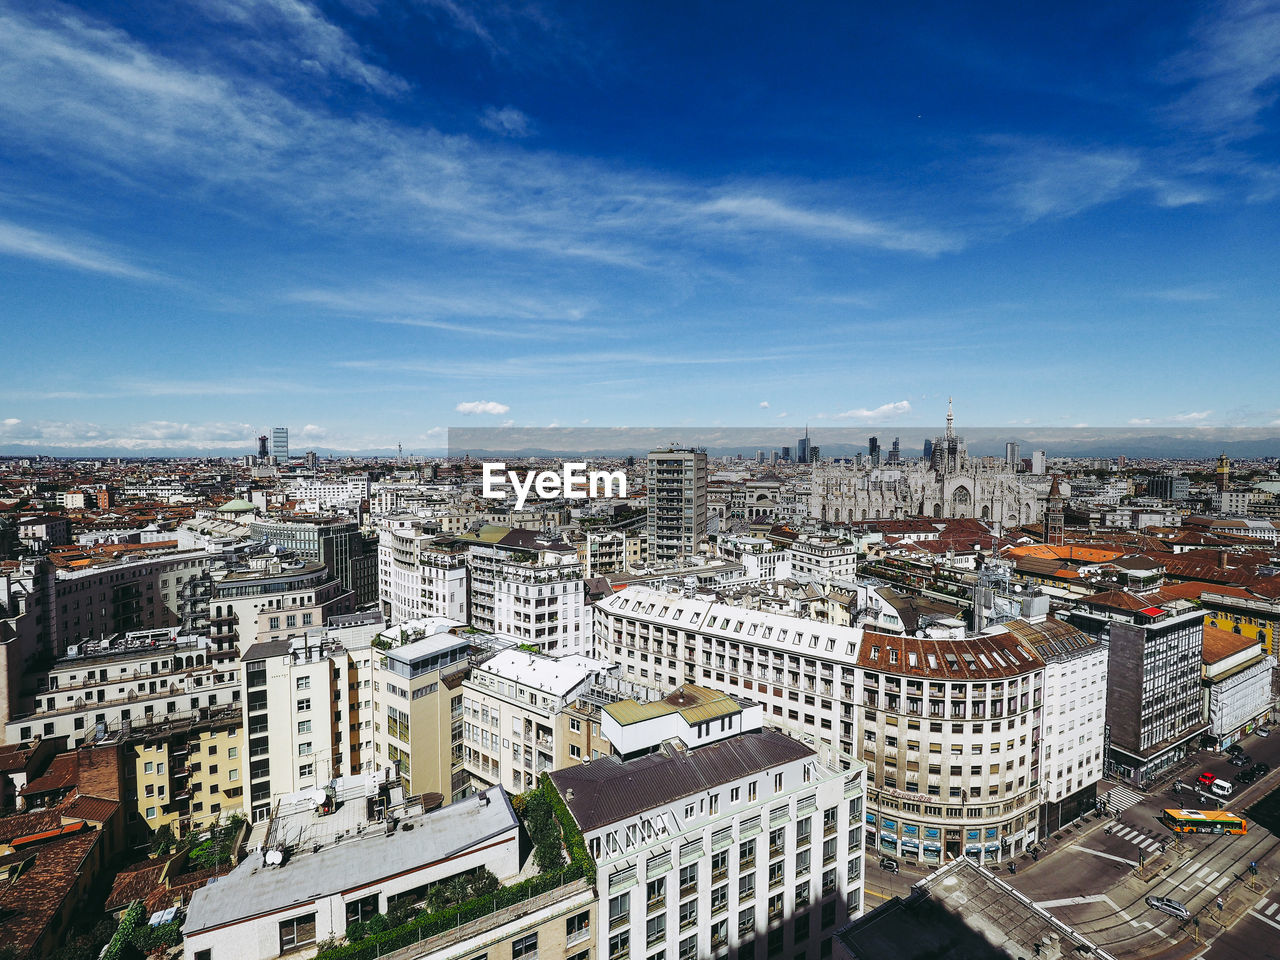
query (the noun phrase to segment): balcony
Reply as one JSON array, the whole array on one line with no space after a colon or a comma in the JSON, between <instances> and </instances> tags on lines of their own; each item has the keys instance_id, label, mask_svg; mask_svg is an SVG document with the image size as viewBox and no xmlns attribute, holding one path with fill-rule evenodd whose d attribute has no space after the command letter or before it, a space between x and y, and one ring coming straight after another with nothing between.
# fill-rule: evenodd
<instances>
[{"instance_id":1,"label":"balcony","mask_svg":"<svg viewBox=\"0 0 1280 960\"><path fill-rule=\"evenodd\" d=\"M697 882L685 885L680 888L680 895L681 899L696 894L698 889Z\"/></svg>"},{"instance_id":2,"label":"balcony","mask_svg":"<svg viewBox=\"0 0 1280 960\"><path fill-rule=\"evenodd\" d=\"M613 931L627 927L630 923L630 918L629 914L621 914L616 916L610 917L609 931Z\"/></svg>"},{"instance_id":3,"label":"balcony","mask_svg":"<svg viewBox=\"0 0 1280 960\"><path fill-rule=\"evenodd\" d=\"M711 882L715 884L722 882L728 878L728 869L727 866L712 871Z\"/></svg>"},{"instance_id":4,"label":"balcony","mask_svg":"<svg viewBox=\"0 0 1280 960\"><path fill-rule=\"evenodd\" d=\"M666 903L665 895L659 895L648 900L646 906L646 913L649 914L665 909Z\"/></svg>"}]
</instances>

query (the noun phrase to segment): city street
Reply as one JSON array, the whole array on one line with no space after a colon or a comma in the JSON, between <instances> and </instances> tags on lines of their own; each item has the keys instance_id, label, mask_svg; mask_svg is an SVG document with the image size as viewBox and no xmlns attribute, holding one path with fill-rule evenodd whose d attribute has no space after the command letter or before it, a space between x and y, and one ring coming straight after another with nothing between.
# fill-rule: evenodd
<instances>
[{"instance_id":1,"label":"city street","mask_svg":"<svg viewBox=\"0 0 1280 960\"><path fill-rule=\"evenodd\" d=\"M1247 835L1174 834L1156 819L1165 807L1216 809L1187 788L1175 795L1171 783L1146 795L1116 787L1110 798L1111 808L1125 806L1118 816L1090 817L1048 838L1037 862L1025 854L1016 861L1016 875L1003 870L1001 876L1034 901L1119 958L1251 958L1280 957L1280 855L1280 839L1250 821ZM1242 744L1254 760L1270 763L1274 770L1250 786L1238 785L1224 807L1237 815L1280 784L1280 739L1250 737ZM878 857L870 856L867 873L867 905L869 910L895 895L907 895L911 884L925 874L904 868L900 875L878 869ZM1239 768L1230 765L1225 755L1204 751L1182 774L1183 782L1192 784L1203 770L1230 781ZM1173 898L1188 907L1194 919L1183 921L1146 906L1148 896ZM1257 862L1258 877L1250 875L1250 863Z\"/></svg>"}]
</instances>

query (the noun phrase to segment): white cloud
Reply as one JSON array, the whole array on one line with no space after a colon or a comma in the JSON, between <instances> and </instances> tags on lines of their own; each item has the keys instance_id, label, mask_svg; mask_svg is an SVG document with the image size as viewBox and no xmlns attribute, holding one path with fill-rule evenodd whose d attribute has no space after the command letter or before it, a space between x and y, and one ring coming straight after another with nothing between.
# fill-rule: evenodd
<instances>
[{"instance_id":1,"label":"white cloud","mask_svg":"<svg viewBox=\"0 0 1280 960\"><path fill-rule=\"evenodd\" d=\"M759 404L759 408L763 409L767 409L771 406L768 401L761 401Z\"/></svg>"},{"instance_id":2,"label":"white cloud","mask_svg":"<svg viewBox=\"0 0 1280 960\"><path fill-rule=\"evenodd\" d=\"M961 249L964 245L959 237L928 229L917 230L886 222L881 222L848 212L831 212L827 208L807 209L776 198L755 193L751 194L723 195L700 205L696 211L715 221L725 222L747 228L783 230L811 237L842 240L883 249L920 253L932 255Z\"/></svg>"},{"instance_id":3,"label":"white cloud","mask_svg":"<svg viewBox=\"0 0 1280 960\"><path fill-rule=\"evenodd\" d=\"M1213 413L1212 409L1203 411L1195 411L1155 418L1151 417L1135 418L1128 419L1128 424L1138 426L1166 424L1191 424L1200 423L1207 419Z\"/></svg>"},{"instance_id":4,"label":"white cloud","mask_svg":"<svg viewBox=\"0 0 1280 960\"><path fill-rule=\"evenodd\" d=\"M131 279L158 279L156 275L136 267L100 250L89 244L65 239L6 221L0 220L0 253L51 263L80 270Z\"/></svg>"},{"instance_id":5,"label":"white cloud","mask_svg":"<svg viewBox=\"0 0 1280 960\"><path fill-rule=\"evenodd\" d=\"M455 408L456 412L466 415L478 415L482 414L499 415L509 412L510 406L494 401L470 401L458 403Z\"/></svg>"},{"instance_id":6,"label":"white cloud","mask_svg":"<svg viewBox=\"0 0 1280 960\"><path fill-rule=\"evenodd\" d=\"M491 106L485 109L480 118L481 125L490 131L506 137L517 138L525 138L534 132L533 124L526 114L514 107L508 106L499 109Z\"/></svg>"},{"instance_id":7,"label":"white cloud","mask_svg":"<svg viewBox=\"0 0 1280 960\"><path fill-rule=\"evenodd\" d=\"M7 418L0 422L4 427L12 427L21 423L21 420L17 418Z\"/></svg>"},{"instance_id":8,"label":"white cloud","mask_svg":"<svg viewBox=\"0 0 1280 960\"><path fill-rule=\"evenodd\" d=\"M264 42L246 44L254 56L275 60L285 67L336 76L359 84L381 94L398 95L408 91L409 84L379 67L365 62L356 43L340 28L324 18L317 8L303 0L196 0L191 6L211 19L233 22L244 30L255 32Z\"/></svg>"},{"instance_id":9,"label":"white cloud","mask_svg":"<svg viewBox=\"0 0 1280 960\"><path fill-rule=\"evenodd\" d=\"M875 409L859 408L853 409L832 415L834 419L852 419L868 421L883 418L897 417L910 413L912 409L911 404L906 400L883 404Z\"/></svg>"},{"instance_id":10,"label":"white cloud","mask_svg":"<svg viewBox=\"0 0 1280 960\"><path fill-rule=\"evenodd\" d=\"M1232 0L1203 7L1203 19L1193 28L1190 47L1166 63L1162 80L1186 88L1165 114L1175 122L1202 133L1238 138L1261 132L1258 116L1275 104L1280 91L1276 81L1280 76L1280 6L1265 0Z\"/></svg>"}]
</instances>

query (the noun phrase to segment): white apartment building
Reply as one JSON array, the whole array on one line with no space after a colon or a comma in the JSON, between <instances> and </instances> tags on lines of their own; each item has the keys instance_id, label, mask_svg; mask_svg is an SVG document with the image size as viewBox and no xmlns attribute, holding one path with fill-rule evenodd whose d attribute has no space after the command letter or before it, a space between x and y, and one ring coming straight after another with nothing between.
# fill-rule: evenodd
<instances>
[{"instance_id":1,"label":"white apartment building","mask_svg":"<svg viewBox=\"0 0 1280 960\"><path fill-rule=\"evenodd\" d=\"M863 780L860 766L845 771L822 761L812 748L775 730L744 730L739 722L697 746L657 739L666 728L660 721L650 752L626 760L613 756L551 773L551 779L581 829L596 864L601 913L595 938L597 957L664 957L681 960L720 956L818 958L835 928L863 910L862 806ZM645 705L620 703L605 708L625 725L646 726ZM714 725L743 715L726 699L701 722Z\"/></svg>"},{"instance_id":2,"label":"white apartment building","mask_svg":"<svg viewBox=\"0 0 1280 960\"><path fill-rule=\"evenodd\" d=\"M140 631L72 645L49 669L27 677L36 689L34 711L9 718L4 727L4 740L9 743L27 741L34 736L51 737L67 736L72 744L106 733L124 731L230 704L240 699L239 665L218 663L212 656L208 637L179 635L176 628L147 631Z\"/></svg>"},{"instance_id":3,"label":"white apartment building","mask_svg":"<svg viewBox=\"0 0 1280 960\"><path fill-rule=\"evenodd\" d=\"M395 623L427 617L445 617L465 622L468 618L468 596L467 545L453 538L426 532L418 525L393 529L384 528L379 531L378 565L379 569L379 597L384 613Z\"/></svg>"},{"instance_id":4,"label":"white apartment building","mask_svg":"<svg viewBox=\"0 0 1280 960\"><path fill-rule=\"evenodd\" d=\"M342 507L353 508L370 498L371 483L367 475L354 476L309 478L295 481L289 488L290 496L297 501L302 509L312 512L323 512Z\"/></svg>"},{"instance_id":5,"label":"white apartment building","mask_svg":"<svg viewBox=\"0 0 1280 960\"><path fill-rule=\"evenodd\" d=\"M280 640L322 626L332 617L350 614L355 608L354 596L321 562L284 559L270 556L253 559L243 567L216 573L209 585L208 616L216 657L236 659L239 651L257 641L282 631Z\"/></svg>"},{"instance_id":6,"label":"white apartment building","mask_svg":"<svg viewBox=\"0 0 1280 960\"><path fill-rule=\"evenodd\" d=\"M856 662L861 677L845 689L845 722L856 714L861 757L867 764L867 849L930 865L966 856L986 863L1017 855L1039 838L1040 775L1039 763L1044 687L1044 663L1015 633L997 628L973 637L935 639L864 633Z\"/></svg>"},{"instance_id":7,"label":"white apartment building","mask_svg":"<svg viewBox=\"0 0 1280 960\"><path fill-rule=\"evenodd\" d=\"M1238 741L1269 715L1272 702L1272 678L1277 658L1266 654L1262 639L1247 637L1224 629L1205 626L1202 659L1203 663L1205 714L1210 724L1210 732L1217 740L1220 749Z\"/></svg>"},{"instance_id":8,"label":"white apartment building","mask_svg":"<svg viewBox=\"0 0 1280 960\"><path fill-rule=\"evenodd\" d=\"M573 707L576 700L602 678L609 668L609 663L577 655L554 658L509 648L474 666L462 684L464 763L476 790L500 783L515 794L533 788L542 773L609 754L609 743L600 736L599 719ZM594 733L594 743L585 747L582 741Z\"/></svg>"},{"instance_id":9,"label":"white apartment building","mask_svg":"<svg viewBox=\"0 0 1280 960\"><path fill-rule=\"evenodd\" d=\"M841 740L852 753L854 717L843 715L839 699L842 683L852 689L861 630L771 611L753 610L701 598L691 598L634 585L594 604L595 655L622 665L624 678L663 695L682 683L697 683L763 704L767 722L832 745Z\"/></svg>"},{"instance_id":10,"label":"white apartment building","mask_svg":"<svg viewBox=\"0 0 1280 960\"><path fill-rule=\"evenodd\" d=\"M322 788L336 778L375 770L374 731L373 651L368 631L357 628L313 632L286 640L259 642L245 649L243 683L249 765L249 788L243 809L256 823L269 817L274 796Z\"/></svg>"},{"instance_id":11,"label":"white apartment building","mask_svg":"<svg viewBox=\"0 0 1280 960\"><path fill-rule=\"evenodd\" d=\"M991 630L1005 629L1017 636L1044 660L1043 734L1041 741L1043 801L1040 832L1043 837L1094 809L1098 784L1103 775L1103 755L1106 731L1107 651L1103 644L1066 623L1041 616L1028 621L1013 620Z\"/></svg>"},{"instance_id":12,"label":"white apartment building","mask_svg":"<svg viewBox=\"0 0 1280 960\"><path fill-rule=\"evenodd\" d=\"M282 798L263 846L247 855L231 872L193 893L183 927L183 960L269 960L284 955L314 956L317 943L343 936L348 925L405 906L422 906L431 887L487 868L502 881L513 880L520 870L519 821L505 793L498 787L482 796L424 812L421 804L387 807L387 793L373 777L347 778L334 786L335 811L323 814L318 810L326 794L308 791Z\"/></svg>"},{"instance_id":13,"label":"white apartment building","mask_svg":"<svg viewBox=\"0 0 1280 960\"><path fill-rule=\"evenodd\" d=\"M458 538L468 545L469 598L471 623L480 630L509 635L554 655L587 652L589 623L586 619L584 572L575 547L528 530L490 525Z\"/></svg>"},{"instance_id":14,"label":"white apartment building","mask_svg":"<svg viewBox=\"0 0 1280 960\"><path fill-rule=\"evenodd\" d=\"M743 566L743 581L756 582L783 579L791 576L792 568L787 551L777 548L773 542L765 537L739 535L730 535L719 538L717 545L719 554L726 559Z\"/></svg>"},{"instance_id":15,"label":"white apartment building","mask_svg":"<svg viewBox=\"0 0 1280 960\"><path fill-rule=\"evenodd\" d=\"M856 578L858 551L856 543L837 537L801 536L791 543L787 549L792 576L805 576L829 587L834 580L853 582Z\"/></svg>"},{"instance_id":16,"label":"white apartment building","mask_svg":"<svg viewBox=\"0 0 1280 960\"><path fill-rule=\"evenodd\" d=\"M560 656L588 653L590 645L590 624L582 566L569 554L552 554L526 561L511 559L496 563L493 572L494 607L492 631L536 646L547 655Z\"/></svg>"}]
</instances>

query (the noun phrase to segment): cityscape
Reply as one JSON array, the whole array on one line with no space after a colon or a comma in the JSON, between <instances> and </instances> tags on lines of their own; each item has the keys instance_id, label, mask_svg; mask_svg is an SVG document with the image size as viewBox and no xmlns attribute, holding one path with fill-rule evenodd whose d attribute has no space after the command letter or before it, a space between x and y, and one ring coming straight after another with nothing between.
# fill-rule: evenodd
<instances>
[{"instance_id":1,"label":"cityscape","mask_svg":"<svg viewBox=\"0 0 1280 960\"><path fill-rule=\"evenodd\" d=\"M0 841L0 960L1258 960L1276 955L1280 915L1280 480L1278 349L1280 6L1270 0L1032 8L975 4L905 8L440 0L207 0L182 4L0 1Z\"/></svg>"}]
</instances>

